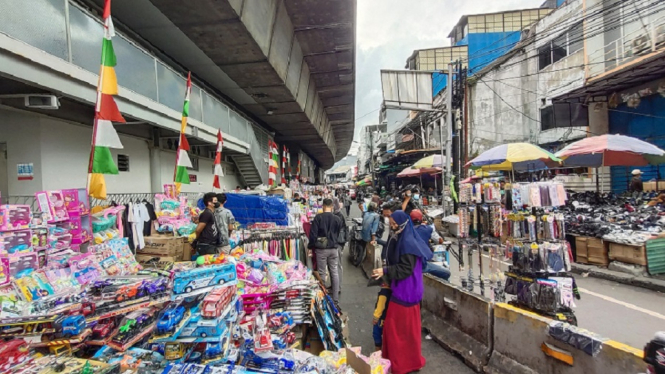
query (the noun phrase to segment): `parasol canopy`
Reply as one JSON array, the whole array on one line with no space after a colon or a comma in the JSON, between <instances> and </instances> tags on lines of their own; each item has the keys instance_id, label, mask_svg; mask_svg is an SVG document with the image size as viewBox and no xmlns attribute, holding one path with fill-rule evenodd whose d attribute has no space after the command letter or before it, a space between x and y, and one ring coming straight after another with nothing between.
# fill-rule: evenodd
<instances>
[{"instance_id":1,"label":"parasol canopy","mask_svg":"<svg viewBox=\"0 0 665 374\"><path fill-rule=\"evenodd\" d=\"M511 143L500 145L484 152L466 164L467 166L480 167L484 170L538 170L556 166L562 161L553 154L535 145L528 143Z\"/></svg>"},{"instance_id":2,"label":"parasol canopy","mask_svg":"<svg viewBox=\"0 0 665 374\"><path fill-rule=\"evenodd\" d=\"M439 154L428 156L423 158L416 162L413 166L414 169L437 168L445 168L445 157Z\"/></svg>"},{"instance_id":3,"label":"parasol canopy","mask_svg":"<svg viewBox=\"0 0 665 374\"><path fill-rule=\"evenodd\" d=\"M396 176L399 178L416 177L425 174L435 174L439 173L443 170L438 167L427 168L419 169L412 166L406 168Z\"/></svg>"},{"instance_id":4,"label":"parasol canopy","mask_svg":"<svg viewBox=\"0 0 665 374\"><path fill-rule=\"evenodd\" d=\"M356 186L365 186L372 185L372 181L370 177L367 177L361 180L356 183Z\"/></svg>"},{"instance_id":5,"label":"parasol canopy","mask_svg":"<svg viewBox=\"0 0 665 374\"><path fill-rule=\"evenodd\" d=\"M597 136L589 137L570 144L555 154L564 160L565 166L601 167L604 166L644 166L650 164L659 164L665 162L665 151L652 144L633 137L615 134L608 134Z\"/></svg>"}]
</instances>

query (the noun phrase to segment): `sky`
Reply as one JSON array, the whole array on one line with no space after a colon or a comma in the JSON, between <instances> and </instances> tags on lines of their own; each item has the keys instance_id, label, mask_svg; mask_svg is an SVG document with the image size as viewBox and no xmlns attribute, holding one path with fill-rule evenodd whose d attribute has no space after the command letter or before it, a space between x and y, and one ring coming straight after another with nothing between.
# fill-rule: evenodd
<instances>
[{"instance_id":1,"label":"sky","mask_svg":"<svg viewBox=\"0 0 665 374\"><path fill-rule=\"evenodd\" d=\"M357 20L356 61L355 140L364 126L378 123L379 111L382 100L380 77L380 69L404 69L407 59L414 50L446 46L450 45L447 36L463 15L489 13L515 9L538 8L545 0L497 0L493 1L481 0L357 0L358 8Z\"/></svg>"}]
</instances>

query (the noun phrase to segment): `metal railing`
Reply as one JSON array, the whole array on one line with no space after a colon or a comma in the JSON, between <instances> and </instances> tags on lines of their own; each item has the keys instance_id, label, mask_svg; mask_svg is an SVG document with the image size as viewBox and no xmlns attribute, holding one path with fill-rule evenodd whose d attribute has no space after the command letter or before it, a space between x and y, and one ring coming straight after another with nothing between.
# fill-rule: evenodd
<instances>
[{"instance_id":1,"label":"metal railing","mask_svg":"<svg viewBox=\"0 0 665 374\"><path fill-rule=\"evenodd\" d=\"M637 30L630 32L598 49L589 54L588 71L588 77L593 77L620 66L636 59L641 56L660 50L665 49L665 15L653 20L648 20L646 24L642 24L642 16L637 16L636 18L627 20L622 20L622 27L633 22L639 22L640 26ZM665 6L661 10L665 10Z\"/></svg>"}]
</instances>

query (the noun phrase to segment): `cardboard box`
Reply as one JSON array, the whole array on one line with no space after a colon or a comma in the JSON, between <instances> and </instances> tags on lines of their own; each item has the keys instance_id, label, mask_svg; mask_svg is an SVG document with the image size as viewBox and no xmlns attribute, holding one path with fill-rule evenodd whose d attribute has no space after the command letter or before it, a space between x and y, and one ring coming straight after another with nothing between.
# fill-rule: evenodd
<instances>
[{"instance_id":1,"label":"cardboard box","mask_svg":"<svg viewBox=\"0 0 665 374\"><path fill-rule=\"evenodd\" d=\"M153 268L165 270L170 268L174 263L178 261L177 257L165 256L146 255L140 254L136 254L135 257L138 263L142 266L147 269Z\"/></svg>"},{"instance_id":2,"label":"cardboard box","mask_svg":"<svg viewBox=\"0 0 665 374\"><path fill-rule=\"evenodd\" d=\"M616 243L609 243L609 257L610 259L626 263L639 265L646 266L647 264L646 249L644 245L640 246L629 245Z\"/></svg>"},{"instance_id":3,"label":"cardboard box","mask_svg":"<svg viewBox=\"0 0 665 374\"><path fill-rule=\"evenodd\" d=\"M183 252L182 261L191 261L192 256L195 252L195 251L191 244L185 239L184 243L183 244Z\"/></svg>"},{"instance_id":4,"label":"cardboard box","mask_svg":"<svg viewBox=\"0 0 665 374\"><path fill-rule=\"evenodd\" d=\"M576 257L575 262L585 264L589 263L588 258L588 245L587 241L588 237L578 236L575 241L576 249Z\"/></svg>"},{"instance_id":5,"label":"cardboard box","mask_svg":"<svg viewBox=\"0 0 665 374\"><path fill-rule=\"evenodd\" d=\"M307 337L304 350L309 353L313 355L318 356L321 352L325 350L323 343L320 337L316 328L310 328Z\"/></svg>"},{"instance_id":6,"label":"cardboard box","mask_svg":"<svg viewBox=\"0 0 665 374\"><path fill-rule=\"evenodd\" d=\"M643 182L643 190L646 192L652 191L656 191L658 187L656 182L655 181L653 182ZM663 182L659 182L659 184L661 183L665 183Z\"/></svg>"},{"instance_id":7,"label":"cardboard box","mask_svg":"<svg viewBox=\"0 0 665 374\"><path fill-rule=\"evenodd\" d=\"M602 239L589 237L587 239L588 263L592 264L604 266L609 266L609 258L608 251L609 243L605 243Z\"/></svg>"},{"instance_id":8,"label":"cardboard box","mask_svg":"<svg viewBox=\"0 0 665 374\"><path fill-rule=\"evenodd\" d=\"M138 253L165 256L170 256L174 257L178 256L182 256L183 248L183 239L170 235L153 235L145 238L146 247L136 252Z\"/></svg>"}]
</instances>

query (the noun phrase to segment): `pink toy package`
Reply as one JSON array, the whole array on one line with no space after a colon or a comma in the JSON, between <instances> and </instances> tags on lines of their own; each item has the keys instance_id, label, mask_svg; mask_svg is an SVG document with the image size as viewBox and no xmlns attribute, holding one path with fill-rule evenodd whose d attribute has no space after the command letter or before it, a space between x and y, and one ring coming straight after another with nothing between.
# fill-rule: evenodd
<instances>
[{"instance_id":1,"label":"pink toy package","mask_svg":"<svg viewBox=\"0 0 665 374\"><path fill-rule=\"evenodd\" d=\"M73 275L82 286L92 281L96 280L102 273L103 269L99 265L94 254L92 253L83 253L69 258L70 267Z\"/></svg>"},{"instance_id":2,"label":"pink toy package","mask_svg":"<svg viewBox=\"0 0 665 374\"><path fill-rule=\"evenodd\" d=\"M2 205L0 208L0 231L12 231L29 229L32 218L30 205Z\"/></svg>"},{"instance_id":3,"label":"pink toy package","mask_svg":"<svg viewBox=\"0 0 665 374\"><path fill-rule=\"evenodd\" d=\"M18 254L9 258L9 270L11 276L17 278L17 274L19 276L39 269L39 263L37 253L33 252L29 252L31 253Z\"/></svg>"},{"instance_id":4,"label":"pink toy package","mask_svg":"<svg viewBox=\"0 0 665 374\"><path fill-rule=\"evenodd\" d=\"M77 212L81 215L88 214L89 212L89 202L84 189L63 189L62 194L64 199L64 203L65 209L69 212Z\"/></svg>"},{"instance_id":5,"label":"pink toy package","mask_svg":"<svg viewBox=\"0 0 665 374\"><path fill-rule=\"evenodd\" d=\"M176 191L176 186L173 184L164 184L163 186L164 190L164 194L165 194L167 198L174 199L178 198L177 197Z\"/></svg>"},{"instance_id":6,"label":"pink toy package","mask_svg":"<svg viewBox=\"0 0 665 374\"><path fill-rule=\"evenodd\" d=\"M62 191L42 191L35 194L38 203L42 212L44 212L49 223L67 221L69 217L65 204L65 200Z\"/></svg>"},{"instance_id":7,"label":"pink toy package","mask_svg":"<svg viewBox=\"0 0 665 374\"><path fill-rule=\"evenodd\" d=\"M91 239L92 235L92 229L90 223L90 217L87 215L82 215L76 211L70 211L69 213L70 217L69 222L70 233L72 234L72 243L77 244L81 244L87 242Z\"/></svg>"},{"instance_id":8,"label":"pink toy package","mask_svg":"<svg viewBox=\"0 0 665 374\"><path fill-rule=\"evenodd\" d=\"M5 232L0 235L0 254L7 255L12 255L31 252L33 248L32 243L32 235L31 230L20 230L22 231Z\"/></svg>"},{"instance_id":9,"label":"pink toy package","mask_svg":"<svg viewBox=\"0 0 665 374\"><path fill-rule=\"evenodd\" d=\"M10 274L9 259L5 257L0 257L0 286L7 284L10 282Z\"/></svg>"}]
</instances>

